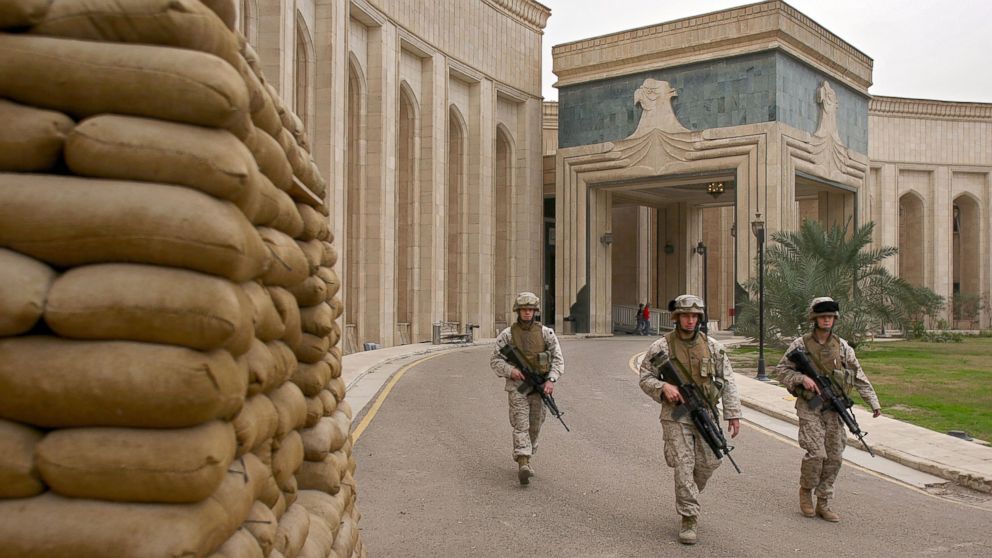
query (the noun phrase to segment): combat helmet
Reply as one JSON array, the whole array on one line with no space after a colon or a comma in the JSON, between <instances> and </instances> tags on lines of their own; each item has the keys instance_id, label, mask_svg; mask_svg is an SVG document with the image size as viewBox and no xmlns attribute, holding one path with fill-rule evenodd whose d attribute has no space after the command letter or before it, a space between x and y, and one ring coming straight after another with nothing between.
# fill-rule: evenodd
<instances>
[{"instance_id":1,"label":"combat helmet","mask_svg":"<svg viewBox=\"0 0 992 558\"><path fill-rule=\"evenodd\" d=\"M672 321L676 321L679 314L688 313L697 314L701 316L705 316L705 305L703 300L698 296L689 294L685 294L677 297L673 300L669 302L668 308L671 314Z\"/></svg>"},{"instance_id":2,"label":"combat helmet","mask_svg":"<svg viewBox=\"0 0 992 558\"><path fill-rule=\"evenodd\" d=\"M521 309L528 308L536 310L539 310L540 300L538 296L530 292L521 292L515 297L512 311L516 312Z\"/></svg>"},{"instance_id":3,"label":"combat helmet","mask_svg":"<svg viewBox=\"0 0 992 558\"><path fill-rule=\"evenodd\" d=\"M839 304L830 297L814 297L808 307L808 318L811 322L820 316L833 316L836 318L840 318L839 309Z\"/></svg>"}]
</instances>

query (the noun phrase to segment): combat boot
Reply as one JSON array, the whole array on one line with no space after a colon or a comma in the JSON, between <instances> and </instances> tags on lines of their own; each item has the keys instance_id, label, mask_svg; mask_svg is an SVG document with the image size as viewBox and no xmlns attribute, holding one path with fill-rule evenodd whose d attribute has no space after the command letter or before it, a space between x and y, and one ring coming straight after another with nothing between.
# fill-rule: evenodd
<instances>
[{"instance_id":1,"label":"combat boot","mask_svg":"<svg viewBox=\"0 0 992 558\"><path fill-rule=\"evenodd\" d=\"M680 543L687 545L694 545L697 541L697 518L694 516L682 516L681 525L678 539Z\"/></svg>"},{"instance_id":2,"label":"combat boot","mask_svg":"<svg viewBox=\"0 0 992 558\"><path fill-rule=\"evenodd\" d=\"M830 509L828 500L824 498L818 498L815 512L816 515L829 522L839 522L841 517Z\"/></svg>"},{"instance_id":3,"label":"combat boot","mask_svg":"<svg viewBox=\"0 0 992 558\"><path fill-rule=\"evenodd\" d=\"M529 463L529 456L517 456L518 468L518 478L521 485L525 485L529 484L529 479L534 475L533 470Z\"/></svg>"},{"instance_id":4,"label":"combat boot","mask_svg":"<svg viewBox=\"0 0 992 558\"><path fill-rule=\"evenodd\" d=\"M803 516L811 518L817 514L815 513L811 490L800 487L799 498L801 512Z\"/></svg>"}]
</instances>

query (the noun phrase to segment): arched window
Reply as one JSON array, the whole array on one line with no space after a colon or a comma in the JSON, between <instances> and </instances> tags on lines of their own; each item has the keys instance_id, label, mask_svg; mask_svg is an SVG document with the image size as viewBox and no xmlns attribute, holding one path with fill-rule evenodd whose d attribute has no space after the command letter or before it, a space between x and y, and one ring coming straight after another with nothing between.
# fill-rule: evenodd
<instances>
[{"instance_id":1,"label":"arched window","mask_svg":"<svg viewBox=\"0 0 992 558\"><path fill-rule=\"evenodd\" d=\"M446 282L445 311L446 321L460 322L467 277L464 231L465 209L465 178L467 149L466 145L467 137L464 120L458 110L453 105L449 111L447 176L446 193L446 244Z\"/></svg>"},{"instance_id":2,"label":"arched window","mask_svg":"<svg viewBox=\"0 0 992 558\"><path fill-rule=\"evenodd\" d=\"M297 15L295 57L295 72L294 105L295 111L301 120L307 133L313 128L311 120L313 113L312 107L313 99L312 89L314 68L313 43L308 29L299 12Z\"/></svg>"}]
</instances>

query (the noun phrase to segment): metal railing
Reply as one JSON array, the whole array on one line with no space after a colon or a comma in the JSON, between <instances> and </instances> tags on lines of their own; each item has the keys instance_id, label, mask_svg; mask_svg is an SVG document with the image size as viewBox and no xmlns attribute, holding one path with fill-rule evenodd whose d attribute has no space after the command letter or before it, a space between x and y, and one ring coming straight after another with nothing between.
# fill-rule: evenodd
<instances>
[{"instance_id":1,"label":"metal railing","mask_svg":"<svg viewBox=\"0 0 992 558\"><path fill-rule=\"evenodd\" d=\"M637 328L637 313L638 309L636 305L628 305L616 304L612 306L612 318L613 330L616 332L635 333ZM658 335L660 331L671 329L671 314L666 310L651 308L648 329L648 333L652 335Z\"/></svg>"}]
</instances>

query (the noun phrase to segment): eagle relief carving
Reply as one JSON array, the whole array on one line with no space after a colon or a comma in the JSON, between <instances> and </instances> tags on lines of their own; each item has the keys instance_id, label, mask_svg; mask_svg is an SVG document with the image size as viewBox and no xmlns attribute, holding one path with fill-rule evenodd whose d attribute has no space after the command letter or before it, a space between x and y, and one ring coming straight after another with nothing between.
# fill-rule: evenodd
<instances>
[{"instance_id":1,"label":"eagle relief carving","mask_svg":"<svg viewBox=\"0 0 992 558\"><path fill-rule=\"evenodd\" d=\"M658 130L669 133L675 133L690 132L679 121L674 113L672 99L677 96L677 92L672 88L668 82L651 79L646 79L642 85L635 91L634 97L635 105L639 105L643 110L636 130L626 139L632 139L643 136L653 130Z\"/></svg>"},{"instance_id":2,"label":"eagle relief carving","mask_svg":"<svg viewBox=\"0 0 992 558\"><path fill-rule=\"evenodd\" d=\"M816 102L820 105L818 126L810 141L809 150L813 162L825 176L838 175L844 175L861 178L864 173L863 165L854 160L848 148L844 145L839 133L837 119L837 113L839 105L837 94L827 81L823 81L816 92Z\"/></svg>"}]
</instances>

